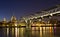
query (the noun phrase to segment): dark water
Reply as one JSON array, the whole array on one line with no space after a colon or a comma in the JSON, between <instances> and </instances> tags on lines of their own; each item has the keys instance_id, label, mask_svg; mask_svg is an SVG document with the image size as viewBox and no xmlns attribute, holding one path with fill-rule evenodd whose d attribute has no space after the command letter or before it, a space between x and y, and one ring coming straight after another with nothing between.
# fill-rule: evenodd
<instances>
[{"instance_id":1,"label":"dark water","mask_svg":"<svg viewBox=\"0 0 60 37\"><path fill-rule=\"evenodd\" d=\"M0 37L60 37L60 27L30 27L32 28L27 29L29 28L0 28Z\"/></svg>"}]
</instances>

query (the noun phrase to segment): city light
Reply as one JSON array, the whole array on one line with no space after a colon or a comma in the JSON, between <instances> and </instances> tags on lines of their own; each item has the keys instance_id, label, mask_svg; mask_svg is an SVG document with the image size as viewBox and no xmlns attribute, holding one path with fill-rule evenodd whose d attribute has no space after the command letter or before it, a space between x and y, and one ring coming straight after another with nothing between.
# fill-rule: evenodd
<instances>
[{"instance_id":1,"label":"city light","mask_svg":"<svg viewBox=\"0 0 60 37\"><path fill-rule=\"evenodd\" d=\"M11 37L25 37L27 33L27 37L29 37L30 35L34 35L35 36L36 35L36 36L39 35L39 37L43 37L43 35L45 36L45 34L47 34L46 36L51 33L54 35L52 32L54 32L55 31L56 32L54 29L56 29L57 27L60 26L60 20L58 20L57 18L54 18L54 16L52 15L60 13L60 11L56 11L54 12L54 10L50 10L50 11L40 11L44 13L35 14L35 16L32 15L27 17L27 16L20 19L20 20L17 20L16 17L14 16L11 17L11 20L8 21L8 20L6 20L6 18L3 19L3 21L0 22L0 27L1 27L1 30L3 30L1 31L2 33L4 33L5 36L5 32L7 37L10 37L11 36ZM60 17L57 16L56 17L60 18ZM45 13L45 12L47 12ZM4 31L6 31L4 32ZM34 31L36 31L34 32ZM55 9L56 10L56 9ZM52 18L53 17L53 18ZM2 31L3 31L3 32ZM2 35L3 35L3 34ZM34 34L35 34L35 35Z\"/></svg>"}]
</instances>

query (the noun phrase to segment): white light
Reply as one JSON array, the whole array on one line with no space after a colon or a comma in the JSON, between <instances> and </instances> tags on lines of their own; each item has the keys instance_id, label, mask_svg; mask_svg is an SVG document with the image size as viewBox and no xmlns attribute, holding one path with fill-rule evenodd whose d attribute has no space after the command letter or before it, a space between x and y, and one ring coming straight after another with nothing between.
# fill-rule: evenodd
<instances>
[{"instance_id":1,"label":"white light","mask_svg":"<svg viewBox=\"0 0 60 37\"><path fill-rule=\"evenodd\" d=\"M7 28L7 37L8 37L9 33L9 28Z\"/></svg>"},{"instance_id":2,"label":"white light","mask_svg":"<svg viewBox=\"0 0 60 37\"><path fill-rule=\"evenodd\" d=\"M36 16L35 18L37 18Z\"/></svg>"},{"instance_id":3,"label":"white light","mask_svg":"<svg viewBox=\"0 0 60 37\"><path fill-rule=\"evenodd\" d=\"M49 14L52 16L53 16L53 14Z\"/></svg>"},{"instance_id":4,"label":"white light","mask_svg":"<svg viewBox=\"0 0 60 37\"><path fill-rule=\"evenodd\" d=\"M40 17L43 18L43 16Z\"/></svg>"},{"instance_id":5,"label":"white light","mask_svg":"<svg viewBox=\"0 0 60 37\"><path fill-rule=\"evenodd\" d=\"M38 20L41 21L41 19Z\"/></svg>"}]
</instances>

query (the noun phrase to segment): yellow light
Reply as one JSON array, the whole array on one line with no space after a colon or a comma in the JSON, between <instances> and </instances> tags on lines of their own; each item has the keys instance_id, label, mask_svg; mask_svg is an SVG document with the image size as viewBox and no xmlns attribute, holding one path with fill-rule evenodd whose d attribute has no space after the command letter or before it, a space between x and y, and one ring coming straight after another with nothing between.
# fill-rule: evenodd
<instances>
[{"instance_id":1,"label":"yellow light","mask_svg":"<svg viewBox=\"0 0 60 37\"><path fill-rule=\"evenodd\" d=\"M50 32L52 32L52 27L50 27Z\"/></svg>"},{"instance_id":2,"label":"yellow light","mask_svg":"<svg viewBox=\"0 0 60 37\"><path fill-rule=\"evenodd\" d=\"M15 28L15 36L17 37L18 30L19 29ZM14 25L17 26L17 24Z\"/></svg>"}]
</instances>

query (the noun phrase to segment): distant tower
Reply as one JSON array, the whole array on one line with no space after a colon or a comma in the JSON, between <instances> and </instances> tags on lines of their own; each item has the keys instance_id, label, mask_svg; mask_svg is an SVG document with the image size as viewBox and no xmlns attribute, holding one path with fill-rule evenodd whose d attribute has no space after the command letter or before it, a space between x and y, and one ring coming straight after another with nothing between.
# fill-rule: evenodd
<instances>
[{"instance_id":1,"label":"distant tower","mask_svg":"<svg viewBox=\"0 0 60 37\"><path fill-rule=\"evenodd\" d=\"M6 21L6 18L4 18L3 21Z\"/></svg>"},{"instance_id":2,"label":"distant tower","mask_svg":"<svg viewBox=\"0 0 60 37\"><path fill-rule=\"evenodd\" d=\"M15 16L12 16L11 18L11 22L12 22L16 23L17 21Z\"/></svg>"},{"instance_id":3,"label":"distant tower","mask_svg":"<svg viewBox=\"0 0 60 37\"><path fill-rule=\"evenodd\" d=\"M5 17L3 20L3 23L6 23L7 22Z\"/></svg>"}]
</instances>

